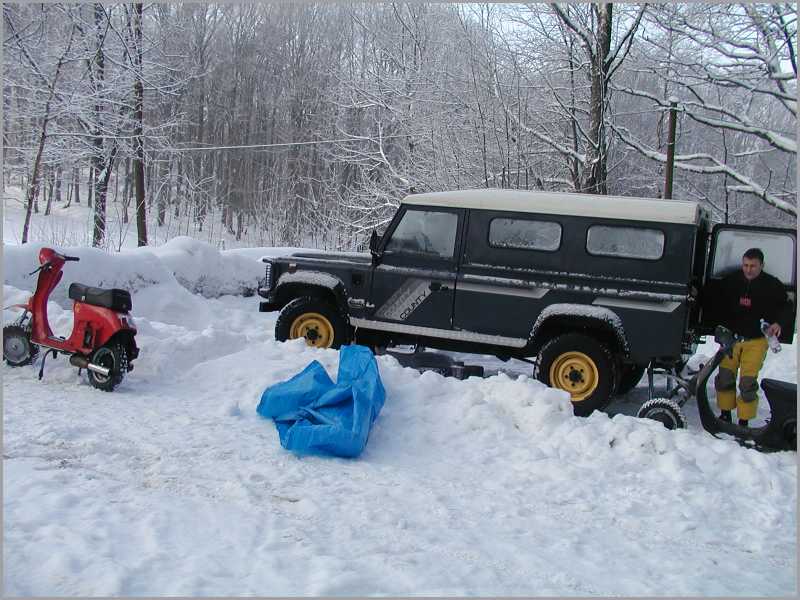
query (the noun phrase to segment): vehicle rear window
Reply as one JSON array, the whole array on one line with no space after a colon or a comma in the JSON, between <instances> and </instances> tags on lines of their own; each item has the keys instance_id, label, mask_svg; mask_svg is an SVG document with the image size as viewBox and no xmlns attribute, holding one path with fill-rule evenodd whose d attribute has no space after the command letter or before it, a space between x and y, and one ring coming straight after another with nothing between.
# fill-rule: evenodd
<instances>
[{"instance_id":1,"label":"vehicle rear window","mask_svg":"<svg viewBox=\"0 0 800 600\"><path fill-rule=\"evenodd\" d=\"M560 224L555 222L520 219L497 218L490 221L489 236L490 246L502 248L511 248L546 251L556 251L560 246L562 229Z\"/></svg>"},{"instance_id":2,"label":"vehicle rear window","mask_svg":"<svg viewBox=\"0 0 800 600\"><path fill-rule=\"evenodd\" d=\"M664 234L661 230L619 226L594 225L588 229L586 247L588 252L593 255L620 257L650 260L658 260L663 256L664 246Z\"/></svg>"}]
</instances>

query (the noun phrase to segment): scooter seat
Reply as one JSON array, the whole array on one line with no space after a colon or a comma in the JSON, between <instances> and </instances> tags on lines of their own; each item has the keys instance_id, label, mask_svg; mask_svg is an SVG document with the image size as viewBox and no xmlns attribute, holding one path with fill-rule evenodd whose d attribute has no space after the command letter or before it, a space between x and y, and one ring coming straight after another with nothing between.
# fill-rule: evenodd
<instances>
[{"instance_id":1,"label":"scooter seat","mask_svg":"<svg viewBox=\"0 0 800 600\"><path fill-rule=\"evenodd\" d=\"M780 402L792 402L796 404L797 396L797 384L773 379L762 379L761 386L771 403L776 400Z\"/></svg>"},{"instance_id":2,"label":"scooter seat","mask_svg":"<svg viewBox=\"0 0 800 600\"><path fill-rule=\"evenodd\" d=\"M88 304L108 308L120 312L129 312L132 307L132 303L130 293L125 290L112 288L108 289L92 287L77 283L72 283L69 288L68 293L69 298L81 302Z\"/></svg>"}]
</instances>

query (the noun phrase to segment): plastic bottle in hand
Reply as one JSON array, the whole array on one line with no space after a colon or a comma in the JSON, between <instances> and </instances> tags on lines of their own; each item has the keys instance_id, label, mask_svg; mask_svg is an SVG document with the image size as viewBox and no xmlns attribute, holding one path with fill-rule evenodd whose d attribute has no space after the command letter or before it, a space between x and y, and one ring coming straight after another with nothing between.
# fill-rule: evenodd
<instances>
[{"instance_id":1,"label":"plastic bottle in hand","mask_svg":"<svg viewBox=\"0 0 800 600\"><path fill-rule=\"evenodd\" d=\"M767 338L769 346L773 353L780 352L782 348L779 340L777 336L773 335L768 335L767 331L771 325L761 318L760 323L761 331Z\"/></svg>"}]
</instances>

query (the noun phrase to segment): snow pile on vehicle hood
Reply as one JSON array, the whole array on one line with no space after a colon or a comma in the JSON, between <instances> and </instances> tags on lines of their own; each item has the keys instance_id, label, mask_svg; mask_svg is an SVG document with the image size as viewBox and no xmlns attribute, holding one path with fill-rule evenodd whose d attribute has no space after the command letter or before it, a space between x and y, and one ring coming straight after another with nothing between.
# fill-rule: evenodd
<instances>
[{"instance_id":1,"label":"snow pile on vehicle hood","mask_svg":"<svg viewBox=\"0 0 800 600\"><path fill-rule=\"evenodd\" d=\"M244 295L253 293L264 272L263 264L252 258L231 252L221 252L209 244L187 237L177 237L160 246L125 249L118 253L110 254L98 249L82 247L53 247L59 252L81 258L80 262L69 262L64 266L62 279L50 298L61 305L66 301L68 286L74 282L96 287L125 289L134 294L154 286L173 287L177 284L189 292L211 298L227 295ZM34 291L37 277L28 275L39 266L38 254L44 243L19 246L4 244L4 283L19 289Z\"/></svg>"}]
</instances>

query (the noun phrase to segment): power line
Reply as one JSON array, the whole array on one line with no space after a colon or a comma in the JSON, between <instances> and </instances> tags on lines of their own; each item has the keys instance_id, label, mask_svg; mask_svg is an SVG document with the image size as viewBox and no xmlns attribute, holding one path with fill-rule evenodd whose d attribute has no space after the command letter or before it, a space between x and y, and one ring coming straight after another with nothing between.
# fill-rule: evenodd
<instances>
[{"instance_id":1,"label":"power line","mask_svg":"<svg viewBox=\"0 0 800 600\"><path fill-rule=\"evenodd\" d=\"M266 144L241 145L231 146L203 146L179 148L160 148L155 151L159 152L171 152L175 153L199 151L214 150L253 149L272 148L337 143L346 143L370 141L375 142L376 138L362 137L346 138L324 140L318 140L299 142L290 142ZM407 138L410 137L420 137L420 134L397 134L382 136L381 139ZM4 146L4 150L34 150L37 148L31 147Z\"/></svg>"}]
</instances>

